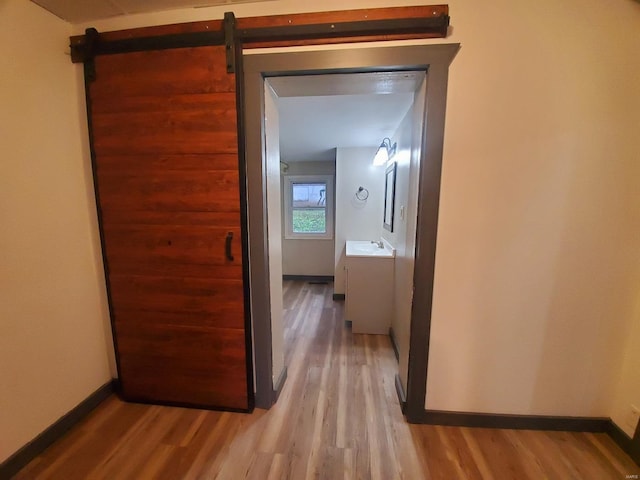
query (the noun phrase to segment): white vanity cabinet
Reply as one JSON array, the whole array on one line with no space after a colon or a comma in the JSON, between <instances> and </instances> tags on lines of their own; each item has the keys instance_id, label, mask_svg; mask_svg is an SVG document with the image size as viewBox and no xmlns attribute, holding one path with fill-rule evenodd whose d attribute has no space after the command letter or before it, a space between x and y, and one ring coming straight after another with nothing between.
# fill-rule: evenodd
<instances>
[{"instance_id":1,"label":"white vanity cabinet","mask_svg":"<svg viewBox=\"0 0 640 480\"><path fill-rule=\"evenodd\" d=\"M395 251L387 246L380 248L374 243L362 241L347 241L346 260L345 319L352 322L352 333L379 334L388 335L393 313L394 289L394 271Z\"/></svg>"}]
</instances>

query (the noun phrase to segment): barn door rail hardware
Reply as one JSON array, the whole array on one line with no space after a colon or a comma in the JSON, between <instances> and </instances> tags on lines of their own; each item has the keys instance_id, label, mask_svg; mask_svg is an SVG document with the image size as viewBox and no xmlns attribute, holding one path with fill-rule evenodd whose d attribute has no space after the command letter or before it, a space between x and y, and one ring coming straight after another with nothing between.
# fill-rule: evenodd
<instances>
[{"instance_id":1,"label":"barn door rail hardware","mask_svg":"<svg viewBox=\"0 0 640 480\"><path fill-rule=\"evenodd\" d=\"M237 32L237 37L245 43L251 43L304 40L320 38L328 38L387 35L431 33L446 36L450 18L447 14L435 17L423 18L409 18L325 23L317 24L282 26L242 29Z\"/></svg>"},{"instance_id":2,"label":"barn door rail hardware","mask_svg":"<svg viewBox=\"0 0 640 480\"><path fill-rule=\"evenodd\" d=\"M73 63L79 63L93 60L96 56L101 55L128 53L143 51L158 50L215 45L221 45L225 43L224 31L213 31L191 32L155 36L108 40L102 39L95 28L88 28L85 33L85 42L71 44L71 55Z\"/></svg>"},{"instance_id":3,"label":"barn door rail hardware","mask_svg":"<svg viewBox=\"0 0 640 480\"><path fill-rule=\"evenodd\" d=\"M227 68L230 73L235 71L236 50L243 45L277 42L289 42L356 37L365 38L404 35L423 35L427 37L446 37L450 21L447 6L439 6L440 10L434 10L430 16L421 16L378 19L367 19L301 24L270 25L269 19L279 17L259 17L263 22L249 28L243 28L243 19L236 19L232 11L224 14L224 19L216 29L212 30L208 26L196 27L204 30L176 33L163 33L122 38L105 38L93 28L87 29L84 36L72 37L71 48L72 63L91 62L96 56L144 51L217 45L224 45L226 50Z\"/></svg>"}]
</instances>

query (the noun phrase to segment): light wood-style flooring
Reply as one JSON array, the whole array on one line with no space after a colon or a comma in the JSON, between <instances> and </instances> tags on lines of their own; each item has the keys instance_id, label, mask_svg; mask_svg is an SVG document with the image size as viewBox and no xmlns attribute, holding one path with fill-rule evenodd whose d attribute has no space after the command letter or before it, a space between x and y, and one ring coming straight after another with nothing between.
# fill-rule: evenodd
<instances>
[{"instance_id":1,"label":"light wood-style flooring","mask_svg":"<svg viewBox=\"0 0 640 480\"><path fill-rule=\"evenodd\" d=\"M639 468L604 434L479 429L406 424L400 410L394 387L397 364L387 336L353 335L344 325L342 303L331 301L332 286L295 282L285 282L285 361L288 366L288 379L278 402L270 411L256 410L252 415L125 403L112 395L80 424L21 471L17 479L242 479L270 480L289 479L448 479L538 480L543 479L623 479L640 472Z\"/></svg>"}]
</instances>

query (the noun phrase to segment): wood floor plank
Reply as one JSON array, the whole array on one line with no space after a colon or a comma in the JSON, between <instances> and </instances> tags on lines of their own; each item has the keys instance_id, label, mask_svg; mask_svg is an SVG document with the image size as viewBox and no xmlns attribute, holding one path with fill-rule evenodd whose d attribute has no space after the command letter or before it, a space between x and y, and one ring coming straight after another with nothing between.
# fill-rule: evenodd
<instances>
[{"instance_id":1,"label":"wood floor plank","mask_svg":"<svg viewBox=\"0 0 640 480\"><path fill-rule=\"evenodd\" d=\"M267 480L278 480L283 478L283 474L284 464L285 455L277 453L273 455L273 459L268 472Z\"/></svg>"},{"instance_id":2,"label":"wood floor plank","mask_svg":"<svg viewBox=\"0 0 640 480\"><path fill-rule=\"evenodd\" d=\"M393 382L398 366L387 336L353 334L344 321L343 304L332 300L332 285L309 284L300 280L284 282L284 348L288 377L277 404L267 411L256 409L252 415L125 403L113 395L77 426L17 474L16 479L137 479L298 480L304 479L385 480L479 479L486 480L585 480L618 479L640 474L640 468L604 434L596 434L409 425L401 414Z\"/></svg>"},{"instance_id":3,"label":"wood floor plank","mask_svg":"<svg viewBox=\"0 0 640 480\"><path fill-rule=\"evenodd\" d=\"M557 478L565 478L569 480L576 480L580 478L574 468L559 455L559 452L553 455L548 455L549 451L549 442L545 432L535 431L524 431L517 432L519 437L522 442L531 453L542 465L548 478L552 479Z\"/></svg>"},{"instance_id":4,"label":"wood floor plank","mask_svg":"<svg viewBox=\"0 0 640 480\"><path fill-rule=\"evenodd\" d=\"M629 457L615 445L614 441L607 435L603 433L586 433L585 435L601 453L606 459L619 473L621 477L624 477L637 466L633 463Z\"/></svg>"}]
</instances>

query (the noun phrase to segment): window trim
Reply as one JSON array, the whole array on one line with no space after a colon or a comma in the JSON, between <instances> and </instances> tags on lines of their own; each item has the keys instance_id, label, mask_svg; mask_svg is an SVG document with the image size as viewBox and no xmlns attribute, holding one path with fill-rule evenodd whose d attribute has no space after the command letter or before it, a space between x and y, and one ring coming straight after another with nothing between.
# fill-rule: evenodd
<instances>
[{"instance_id":1,"label":"window trim","mask_svg":"<svg viewBox=\"0 0 640 480\"><path fill-rule=\"evenodd\" d=\"M298 240L323 239L330 240L334 238L334 175L285 175L283 192L284 200L284 222L285 226L284 233L284 238L288 240ZM298 183L322 183L326 184L326 229L326 233L298 233L293 231L293 185Z\"/></svg>"}]
</instances>

